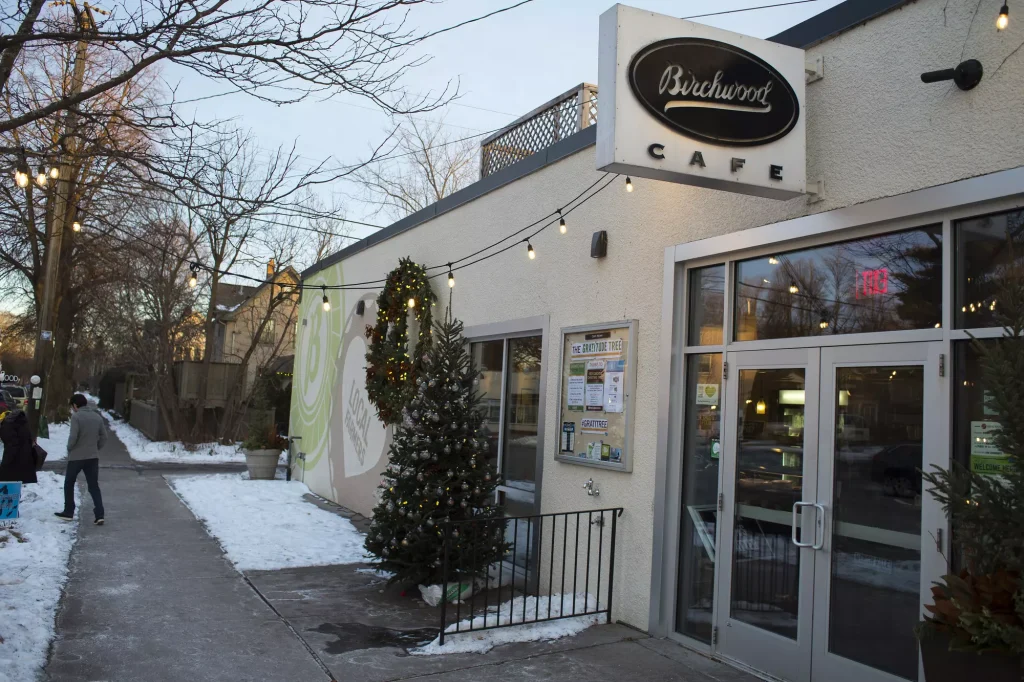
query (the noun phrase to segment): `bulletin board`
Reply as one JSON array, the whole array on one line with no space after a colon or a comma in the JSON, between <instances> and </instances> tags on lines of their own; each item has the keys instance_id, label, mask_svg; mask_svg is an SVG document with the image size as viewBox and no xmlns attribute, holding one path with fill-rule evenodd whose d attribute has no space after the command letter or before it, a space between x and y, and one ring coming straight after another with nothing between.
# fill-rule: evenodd
<instances>
[{"instance_id":1,"label":"bulletin board","mask_svg":"<svg viewBox=\"0 0 1024 682\"><path fill-rule=\"evenodd\" d=\"M628 472L632 470L631 444L636 376L636 319L611 323L562 328L559 415L555 459L562 462Z\"/></svg>"}]
</instances>

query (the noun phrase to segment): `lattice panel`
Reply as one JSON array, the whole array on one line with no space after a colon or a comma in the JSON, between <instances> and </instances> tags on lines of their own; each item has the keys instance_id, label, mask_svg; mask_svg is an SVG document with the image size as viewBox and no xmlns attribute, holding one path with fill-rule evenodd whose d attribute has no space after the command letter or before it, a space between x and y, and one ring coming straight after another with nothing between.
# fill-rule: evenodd
<instances>
[{"instance_id":1,"label":"lattice panel","mask_svg":"<svg viewBox=\"0 0 1024 682\"><path fill-rule=\"evenodd\" d=\"M566 97L528 119L510 128L499 136L482 146L481 176L486 177L534 154L577 132L582 128L597 124L597 90L587 87L574 91Z\"/></svg>"}]
</instances>

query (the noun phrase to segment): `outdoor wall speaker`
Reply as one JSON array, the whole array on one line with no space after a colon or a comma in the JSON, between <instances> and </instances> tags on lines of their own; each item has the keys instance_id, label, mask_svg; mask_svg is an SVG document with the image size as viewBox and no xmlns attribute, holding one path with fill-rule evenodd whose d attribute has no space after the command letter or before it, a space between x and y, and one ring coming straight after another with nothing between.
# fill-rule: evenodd
<instances>
[{"instance_id":1,"label":"outdoor wall speaker","mask_svg":"<svg viewBox=\"0 0 1024 682\"><path fill-rule=\"evenodd\" d=\"M356 314L363 317L365 310L365 300L358 300L356 307Z\"/></svg>"},{"instance_id":2,"label":"outdoor wall speaker","mask_svg":"<svg viewBox=\"0 0 1024 682\"><path fill-rule=\"evenodd\" d=\"M591 250L590 254L592 258L604 258L607 254L607 233L604 229L593 233L592 237Z\"/></svg>"}]
</instances>

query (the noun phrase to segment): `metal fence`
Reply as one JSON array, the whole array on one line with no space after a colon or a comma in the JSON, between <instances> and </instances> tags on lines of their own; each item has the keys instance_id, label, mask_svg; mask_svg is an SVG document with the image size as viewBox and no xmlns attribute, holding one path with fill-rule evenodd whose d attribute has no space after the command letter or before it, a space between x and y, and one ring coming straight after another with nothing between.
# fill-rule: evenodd
<instances>
[{"instance_id":1,"label":"metal fence","mask_svg":"<svg viewBox=\"0 0 1024 682\"><path fill-rule=\"evenodd\" d=\"M604 509L492 519L479 519L449 522L444 529L443 575L439 645L450 635L583 616L605 616L610 623L614 584L617 520L623 508ZM509 549L503 560L489 567L486 576L472 576L474 557L469 553L469 566L458 564L466 561L466 553L453 551L461 537L496 537L503 535ZM469 596L448 596L454 582L455 594L469 587Z\"/></svg>"},{"instance_id":2,"label":"metal fence","mask_svg":"<svg viewBox=\"0 0 1024 682\"><path fill-rule=\"evenodd\" d=\"M481 177L485 177L510 166L597 122L597 86L583 83L555 98L513 122L502 130L484 139L481 143Z\"/></svg>"}]
</instances>

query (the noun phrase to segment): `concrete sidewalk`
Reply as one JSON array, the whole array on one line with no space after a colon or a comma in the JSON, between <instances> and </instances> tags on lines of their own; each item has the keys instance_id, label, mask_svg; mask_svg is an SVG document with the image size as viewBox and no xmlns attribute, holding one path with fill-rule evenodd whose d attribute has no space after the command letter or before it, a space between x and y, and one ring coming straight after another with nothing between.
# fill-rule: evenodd
<instances>
[{"instance_id":1,"label":"concrete sidewalk","mask_svg":"<svg viewBox=\"0 0 1024 682\"><path fill-rule=\"evenodd\" d=\"M79 541L72 553L71 573L57 616L57 634L45 673L53 682L250 682L388 682L398 680L454 682L496 677L512 680L587 680L591 682L752 682L752 677L670 643L620 625L595 626L574 637L554 641L503 645L481 655L410 656L408 650L435 637L439 613L355 566L327 566L239 574L224 557L220 547L172 491L159 470L132 466L123 445L114 437L104 453L100 479L108 525L93 526L90 496L83 495ZM316 505L344 514L337 506L316 501ZM192 473L209 472L206 466L193 468Z\"/></svg>"},{"instance_id":2,"label":"concrete sidewalk","mask_svg":"<svg viewBox=\"0 0 1024 682\"><path fill-rule=\"evenodd\" d=\"M146 682L208 680L324 681L330 679L285 623L273 613L224 558L221 549L157 473L105 467L100 474L107 524L101 527L92 526L91 500L85 494L78 514L82 522L78 542L72 554L71 573L58 613L57 634L46 671L50 680L65 682ZM130 461L124 446L114 437L101 456L107 465Z\"/></svg>"}]
</instances>

